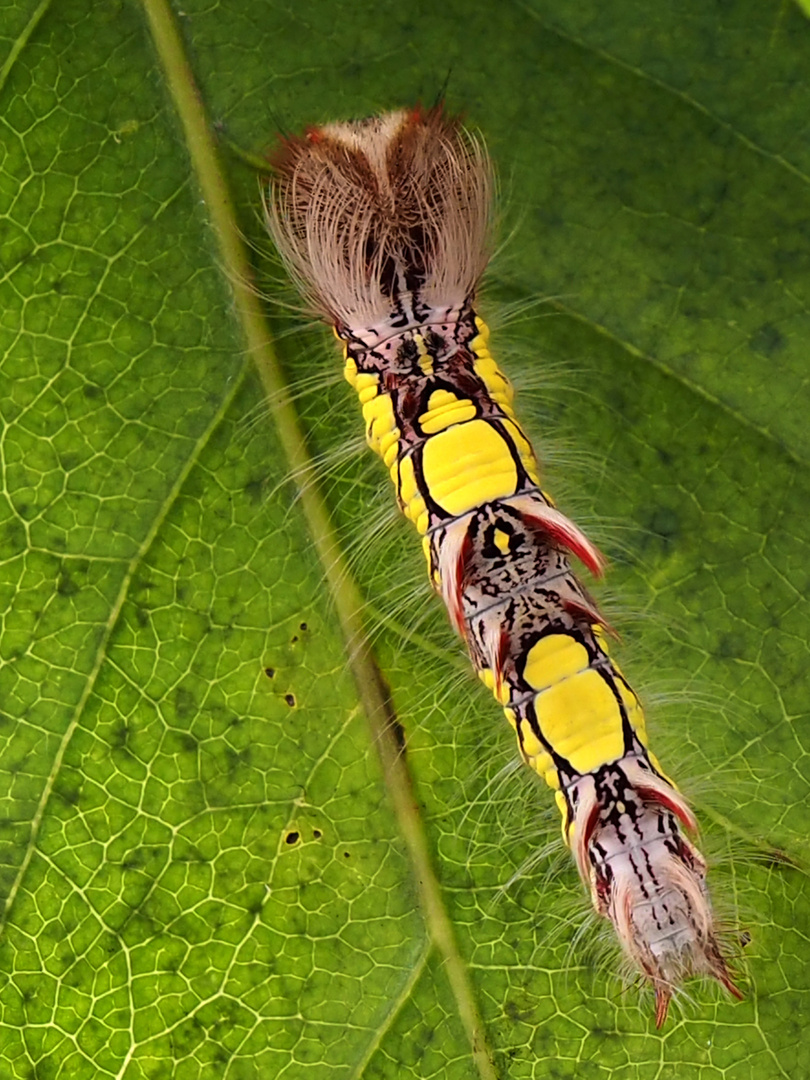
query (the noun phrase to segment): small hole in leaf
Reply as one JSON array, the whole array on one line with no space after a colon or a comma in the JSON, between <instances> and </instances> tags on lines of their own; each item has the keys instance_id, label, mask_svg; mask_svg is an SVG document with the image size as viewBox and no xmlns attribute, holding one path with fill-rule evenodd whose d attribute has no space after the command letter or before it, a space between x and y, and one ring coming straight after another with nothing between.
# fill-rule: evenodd
<instances>
[{"instance_id":1,"label":"small hole in leaf","mask_svg":"<svg viewBox=\"0 0 810 1080\"><path fill-rule=\"evenodd\" d=\"M292 708L295 707L296 702L293 693L289 693L284 696L284 699L287 705Z\"/></svg>"},{"instance_id":2,"label":"small hole in leaf","mask_svg":"<svg viewBox=\"0 0 810 1080\"><path fill-rule=\"evenodd\" d=\"M350 854L348 851L344 851L343 854L345 858L350 858Z\"/></svg>"},{"instance_id":3,"label":"small hole in leaf","mask_svg":"<svg viewBox=\"0 0 810 1080\"><path fill-rule=\"evenodd\" d=\"M299 628L301 631L305 631L309 628L308 627L306 622L301 622Z\"/></svg>"},{"instance_id":4,"label":"small hole in leaf","mask_svg":"<svg viewBox=\"0 0 810 1080\"><path fill-rule=\"evenodd\" d=\"M316 839L320 839L323 835L321 830L316 828L314 829L313 830L313 838Z\"/></svg>"},{"instance_id":5,"label":"small hole in leaf","mask_svg":"<svg viewBox=\"0 0 810 1080\"><path fill-rule=\"evenodd\" d=\"M285 838L285 842L289 845L295 844L299 839L300 834L296 831L290 831Z\"/></svg>"},{"instance_id":6,"label":"small hole in leaf","mask_svg":"<svg viewBox=\"0 0 810 1080\"><path fill-rule=\"evenodd\" d=\"M275 669L271 667L266 667L264 670L266 676L271 679L275 677Z\"/></svg>"}]
</instances>

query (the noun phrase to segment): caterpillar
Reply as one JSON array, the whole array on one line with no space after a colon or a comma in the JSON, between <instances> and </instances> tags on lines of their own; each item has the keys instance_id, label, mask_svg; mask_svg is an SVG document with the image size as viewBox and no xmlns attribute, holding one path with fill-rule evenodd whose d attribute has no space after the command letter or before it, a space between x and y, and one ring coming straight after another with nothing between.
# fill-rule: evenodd
<instances>
[{"instance_id":1,"label":"caterpillar","mask_svg":"<svg viewBox=\"0 0 810 1080\"><path fill-rule=\"evenodd\" d=\"M521 757L553 790L562 818L562 834L597 913L611 921L624 952L654 989L656 1027L663 1026L674 990L689 976L712 976L734 997L741 998L721 948L706 885L706 861L690 838L698 828L694 814L648 746L643 709L608 648L609 629L595 602L571 570L572 555L599 578L606 565L600 552L542 489L538 461L513 409L513 387L489 352L489 331L476 309L476 292L488 259L493 218L494 170L484 145L441 107L396 111L358 122L328 124L281 141L266 202L267 224L284 261L310 308L329 324L343 348L344 374L360 399L368 443L388 467L399 506L421 536L429 577L482 680L495 696L515 732Z\"/></svg>"}]
</instances>

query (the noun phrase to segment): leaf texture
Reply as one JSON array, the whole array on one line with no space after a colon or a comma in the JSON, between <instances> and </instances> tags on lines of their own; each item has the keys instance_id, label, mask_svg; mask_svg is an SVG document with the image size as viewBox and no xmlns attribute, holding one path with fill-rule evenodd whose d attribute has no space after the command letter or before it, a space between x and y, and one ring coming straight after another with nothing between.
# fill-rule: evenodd
<instances>
[{"instance_id":1,"label":"leaf texture","mask_svg":"<svg viewBox=\"0 0 810 1080\"><path fill-rule=\"evenodd\" d=\"M667 9L636 3L391 4L309 0L293 5L192 2L177 12L194 76L220 136L261 156L278 131L433 99L441 92L482 131L500 170L507 242L495 261L484 306L526 311L493 339L542 451L548 435L550 486L612 553L609 581L629 672L650 699L653 739L666 766L691 794L717 862L712 889L747 935L745 1001L735 1005L698 986L660 1035L643 1000L604 973L578 928L586 917L572 866L544 859L503 892L518 867L558 834L549 793L520 774L498 776L513 754L506 724L467 666L421 580L418 546L404 524L390 522L382 469L352 452L361 431L326 333L301 333L261 227L255 173L226 152L224 169L269 300L266 308L340 535L370 606L369 625L406 739L419 810L497 1075L512 1078L803 1080L810 1068L801 1022L808 1009L808 582L810 274L808 24L797 6L694 0ZM144 13L135 2L90 6L70 1L55 6L7 3L0 32L2 489L0 501L0 1063L15 1078L459 1078L476 1075L459 1009L419 908L417 885L345 658L345 644L280 440L271 423Z\"/></svg>"}]
</instances>

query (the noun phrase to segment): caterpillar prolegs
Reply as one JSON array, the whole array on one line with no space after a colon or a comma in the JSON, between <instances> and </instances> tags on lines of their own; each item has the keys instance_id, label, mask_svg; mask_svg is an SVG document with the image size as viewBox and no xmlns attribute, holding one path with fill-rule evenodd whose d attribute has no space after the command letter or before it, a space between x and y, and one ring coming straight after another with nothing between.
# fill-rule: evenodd
<instances>
[{"instance_id":1,"label":"caterpillar prolegs","mask_svg":"<svg viewBox=\"0 0 810 1080\"><path fill-rule=\"evenodd\" d=\"M432 585L441 596L479 675L505 709L524 761L554 789L565 838L597 912L611 920L625 952L655 989L657 1026L663 1025L674 988L691 975L712 976L739 998L718 941L705 882L706 861L685 834L696 830L695 817L648 747L642 706L608 651L605 620L568 565L572 554L598 576L604 563L598 551L542 490L536 457L514 414L512 386L488 352L488 329L475 310L475 291L486 264L491 226L492 166L481 143L438 108L391 113L361 122L325 125L283 142L267 207L270 230L301 291L343 343L346 377L360 397L368 442L388 466L400 507L421 535Z\"/></svg>"}]
</instances>

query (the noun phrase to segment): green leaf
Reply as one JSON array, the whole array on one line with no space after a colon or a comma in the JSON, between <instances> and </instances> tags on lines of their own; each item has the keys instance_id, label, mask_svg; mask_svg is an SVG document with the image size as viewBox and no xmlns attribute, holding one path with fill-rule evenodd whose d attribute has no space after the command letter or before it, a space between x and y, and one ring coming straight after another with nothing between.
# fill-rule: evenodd
<instances>
[{"instance_id":1,"label":"green leaf","mask_svg":"<svg viewBox=\"0 0 810 1080\"><path fill-rule=\"evenodd\" d=\"M797 5L584 3L468 4L184 4L179 18L188 63L222 139L261 156L276 132L446 95L485 136L501 173L509 242L495 261L484 310L551 297L492 338L519 383L531 433L554 448L548 483L585 526L601 521L626 666L644 693L679 686L697 702L666 701L651 709L652 739L667 769L688 788L705 829L713 894L749 935L742 1004L697 985L661 1033L577 935L586 906L569 859L540 861L502 893L517 868L558 833L549 792L520 773L498 777L514 752L499 710L472 677L423 581L417 542L403 523L383 522L390 503L382 468L362 455L339 465L362 431L326 332L292 333L286 291L261 230L256 175L229 152L221 174L181 115L200 116L181 54L167 56L139 4L82 5L6 5L0 58L3 414L0 520L0 743L4 781L0 806L0 1075L18 1078L467 1077L486 1074L488 1056L498 1077L801 1079L809 1072L801 1025L807 1003L808 859L808 373L810 217L807 208L810 29ZM226 212L229 188L252 253L311 453L327 455L321 488L371 613L367 619L406 744L415 796L404 809L390 759L383 766L346 658L346 582L322 556L330 522L313 524L314 486L295 494L307 462L285 458L296 438L281 379L267 408L263 331L234 271L241 254ZM479 1016L477 1066L468 1041Z\"/></svg>"}]
</instances>

